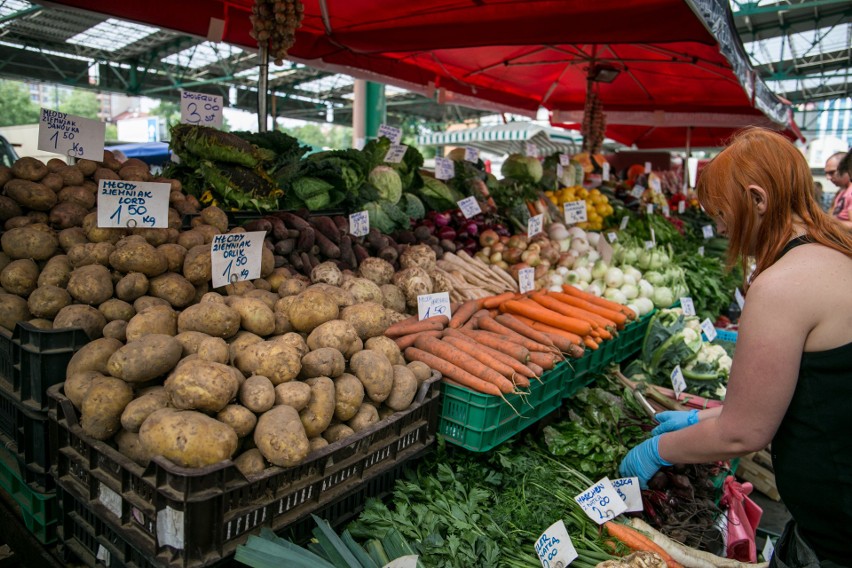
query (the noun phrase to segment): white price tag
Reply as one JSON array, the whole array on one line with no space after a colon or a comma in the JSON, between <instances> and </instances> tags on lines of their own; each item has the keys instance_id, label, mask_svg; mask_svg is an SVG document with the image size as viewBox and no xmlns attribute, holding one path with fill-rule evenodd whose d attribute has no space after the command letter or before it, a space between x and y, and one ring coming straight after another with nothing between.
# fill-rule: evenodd
<instances>
[{"instance_id":1,"label":"white price tag","mask_svg":"<svg viewBox=\"0 0 852 568\"><path fill-rule=\"evenodd\" d=\"M646 174L650 174L652 171L652 164L650 161L646 161L645 163L644 172Z\"/></svg>"},{"instance_id":2,"label":"white price tag","mask_svg":"<svg viewBox=\"0 0 852 568\"><path fill-rule=\"evenodd\" d=\"M465 146L464 160L476 164L479 160L479 150L469 146Z\"/></svg>"},{"instance_id":3,"label":"white price tag","mask_svg":"<svg viewBox=\"0 0 852 568\"><path fill-rule=\"evenodd\" d=\"M682 311L685 316L695 316L696 314L694 305L693 301L691 297L681 297L680 300Z\"/></svg>"},{"instance_id":4,"label":"white price tag","mask_svg":"<svg viewBox=\"0 0 852 568\"><path fill-rule=\"evenodd\" d=\"M102 482L99 482L99 490L98 501L119 520L122 519L122 499L120 495Z\"/></svg>"},{"instance_id":5,"label":"white price tag","mask_svg":"<svg viewBox=\"0 0 852 568\"><path fill-rule=\"evenodd\" d=\"M625 230L627 226L629 221L629 217L628 216L624 216L621 221L620 224L620 230Z\"/></svg>"},{"instance_id":6,"label":"white price tag","mask_svg":"<svg viewBox=\"0 0 852 568\"><path fill-rule=\"evenodd\" d=\"M389 163L401 163L402 160L407 150L407 145L391 145L389 149L384 158L384 162Z\"/></svg>"},{"instance_id":7,"label":"white price tag","mask_svg":"<svg viewBox=\"0 0 852 568\"><path fill-rule=\"evenodd\" d=\"M564 174L564 166L561 164L557 164L556 167L557 178L562 178Z\"/></svg>"},{"instance_id":8,"label":"white price tag","mask_svg":"<svg viewBox=\"0 0 852 568\"><path fill-rule=\"evenodd\" d=\"M652 188L652 192L655 194L662 194L662 189L660 180L657 178L652 178L650 181L650 187Z\"/></svg>"},{"instance_id":9,"label":"white price tag","mask_svg":"<svg viewBox=\"0 0 852 568\"><path fill-rule=\"evenodd\" d=\"M608 232L607 235L607 239L608 239L610 243L615 243L617 239L617 234L614 232Z\"/></svg>"},{"instance_id":10,"label":"white price tag","mask_svg":"<svg viewBox=\"0 0 852 568\"><path fill-rule=\"evenodd\" d=\"M707 318L701 322L700 326L705 337L707 342L711 342L717 337L717 333L713 323Z\"/></svg>"},{"instance_id":11,"label":"white price tag","mask_svg":"<svg viewBox=\"0 0 852 568\"><path fill-rule=\"evenodd\" d=\"M216 128L221 128L223 123L223 97L188 91L181 91L181 124L188 124L204 126Z\"/></svg>"},{"instance_id":12,"label":"white price tag","mask_svg":"<svg viewBox=\"0 0 852 568\"><path fill-rule=\"evenodd\" d=\"M455 174L454 167L454 162L450 159L436 156L435 161L436 170L435 168L436 178L440 180L448 180L453 178Z\"/></svg>"},{"instance_id":13,"label":"white price tag","mask_svg":"<svg viewBox=\"0 0 852 568\"><path fill-rule=\"evenodd\" d=\"M652 228L650 228L650 230L651 242L656 246L655 230Z\"/></svg>"},{"instance_id":14,"label":"white price tag","mask_svg":"<svg viewBox=\"0 0 852 568\"><path fill-rule=\"evenodd\" d=\"M531 157L538 157L538 148L536 144L530 142L526 142L525 145L526 156Z\"/></svg>"},{"instance_id":15,"label":"white price tag","mask_svg":"<svg viewBox=\"0 0 852 568\"><path fill-rule=\"evenodd\" d=\"M566 202L563 207L565 222L568 224L574 224L584 222L586 222L588 218L587 216L586 203L583 199L578 201Z\"/></svg>"},{"instance_id":16,"label":"white price tag","mask_svg":"<svg viewBox=\"0 0 852 568\"><path fill-rule=\"evenodd\" d=\"M687 201L683 200L678 203L678 213L681 214L685 213L686 206L686 202Z\"/></svg>"},{"instance_id":17,"label":"white price tag","mask_svg":"<svg viewBox=\"0 0 852 568\"><path fill-rule=\"evenodd\" d=\"M713 238L714 234L713 227L710 225L706 225L702 227L702 229L703 235L705 239L708 239Z\"/></svg>"},{"instance_id":18,"label":"white price tag","mask_svg":"<svg viewBox=\"0 0 852 568\"><path fill-rule=\"evenodd\" d=\"M388 124L380 124L377 134L377 137L387 137L393 145L399 145L401 141L402 135L401 129L387 125Z\"/></svg>"},{"instance_id":19,"label":"white price tag","mask_svg":"<svg viewBox=\"0 0 852 568\"><path fill-rule=\"evenodd\" d=\"M216 288L239 281L256 279L260 277L262 250L266 233L264 230L255 232L224 234L215 235L211 244L212 278L212 286Z\"/></svg>"},{"instance_id":20,"label":"white price tag","mask_svg":"<svg viewBox=\"0 0 852 568\"><path fill-rule=\"evenodd\" d=\"M76 158L84 158L96 161L103 160L105 129L105 123L99 121L42 108L40 116L38 132L38 150L54 153Z\"/></svg>"},{"instance_id":21,"label":"white price tag","mask_svg":"<svg viewBox=\"0 0 852 568\"><path fill-rule=\"evenodd\" d=\"M575 497L575 501L579 504L588 517L600 525L616 517L626 511L627 507L625 502L619 496L608 477L605 477L588 489Z\"/></svg>"},{"instance_id":22,"label":"white price tag","mask_svg":"<svg viewBox=\"0 0 852 568\"><path fill-rule=\"evenodd\" d=\"M370 227L370 221L368 211L363 211L357 212L349 215L349 233L355 237L365 236L369 233Z\"/></svg>"},{"instance_id":23,"label":"white price tag","mask_svg":"<svg viewBox=\"0 0 852 568\"><path fill-rule=\"evenodd\" d=\"M605 263L610 263L613 255L613 248L607 240L603 238L599 238L597 245L597 250L601 256ZM614 236L614 233L610 233L610 234Z\"/></svg>"},{"instance_id":24,"label":"white price tag","mask_svg":"<svg viewBox=\"0 0 852 568\"><path fill-rule=\"evenodd\" d=\"M682 393L686 390L687 386L680 365L676 365L670 375L672 387L674 391L676 396L676 400L679 400Z\"/></svg>"},{"instance_id":25,"label":"white price tag","mask_svg":"<svg viewBox=\"0 0 852 568\"><path fill-rule=\"evenodd\" d=\"M654 213L654 204L650 203L649 203L647 204L646 205L646 214L651 215Z\"/></svg>"},{"instance_id":26,"label":"white price tag","mask_svg":"<svg viewBox=\"0 0 852 568\"><path fill-rule=\"evenodd\" d=\"M689 187L695 187L697 182L698 160L699 159L691 157L687 159L687 163L689 183Z\"/></svg>"},{"instance_id":27,"label":"white price tag","mask_svg":"<svg viewBox=\"0 0 852 568\"><path fill-rule=\"evenodd\" d=\"M636 185L631 192L631 195L637 199L640 199L644 193L645 189L646 188L640 185Z\"/></svg>"},{"instance_id":28,"label":"white price tag","mask_svg":"<svg viewBox=\"0 0 852 568\"><path fill-rule=\"evenodd\" d=\"M769 561L773 555L775 550L774 546L769 536L766 536L765 544L762 550L762 554L764 561Z\"/></svg>"},{"instance_id":29,"label":"white price tag","mask_svg":"<svg viewBox=\"0 0 852 568\"><path fill-rule=\"evenodd\" d=\"M418 564L418 555L408 555L396 559L385 565L383 568L417 568Z\"/></svg>"},{"instance_id":30,"label":"white price tag","mask_svg":"<svg viewBox=\"0 0 852 568\"><path fill-rule=\"evenodd\" d=\"M738 305L741 311L744 307L745 299L742 293L738 287L735 291L735 298Z\"/></svg>"},{"instance_id":31,"label":"white price tag","mask_svg":"<svg viewBox=\"0 0 852 568\"><path fill-rule=\"evenodd\" d=\"M663 216L667 217L671 217L671 213L670 208L668 204L664 204L662 207L662 212Z\"/></svg>"},{"instance_id":32,"label":"white price tag","mask_svg":"<svg viewBox=\"0 0 852 568\"><path fill-rule=\"evenodd\" d=\"M627 507L626 512L639 512L643 511L643 507L641 491L638 477L627 477L629 478L613 479L612 483L620 497L624 500Z\"/></svg>"},{"instance_id":33,"label":"white price tag","mask_svg":"<svg viewBox=\"0 0 852 568\"><path fill-rule=\"evenodd\" d=\"M108 549L99 544L97 552L96 559L102 562L106 566L110 566L111 562L111 555Z\"/></svg>"},{"instance_id":34,"label":"white price tag","mask_svg":"<svg viewBox=\"0 0 852 568\"><path fill-rule=\"evenodd\" d=\"M563 166L569 166L570 164L571 159L569 155L565 154L560 154L559 157L559 164Z\"/></svg>"},{"instance_id":35,"label":"white price tag","mask_svg":"<svg viewBox=\"0 0 852 568\"><path fill-rule=\"evenodd\" d=\"M471 196L458 201L458 205L463 214L465 218L469 219L481 213L481 209L478 202L474 196Z\"/></svg>"},{"instance_id":36,"label":"white price tag","mask_svg":"<svg viewBox=\"0 0 852 568\"><path fill-rule=\"evenodd\" d=\"M531 216L528 221L528 232L527 230L528 237L532 237L542 232L543 228L543 221L544 215L540 213L539 215Z\"/></svg>"},{"instance_id":37,"label":"white price tag","mask_svg":"<svg viewBox=\"0 0 852 568\"><path fill-rule=\"evenodd\" d=\"M603 166L602 167L602 181L606 182L610 180L610 173L611 167L609 163L610 162L604 162Z\"/></svg>"},{"instance_id":38,"label":"white price tag","mask_svg":"<svg viewBox=\"0 0 852 568\"><path fill-rule=\"evenodd\" d=\"M445 316L451 320L452 315L449 296L449 292L441 292L432 294L418 296L418 319L421 320L436 316Z\"/></svg>"},{"instance_id":39,"label":"white price tag","mask_svg":"<svg viewBox=\"0 0 852 568\"><path fill-rule=\"evenodd\" d=\"M535 550L541 563L543 568L566 568L579 556L575 549L565 526L564 522L561 519L549 527L545 531L537 540L535 546Z\"/></svg>"},{"instance_id":40,"label":"white price tag","mask_svg":"<svg viewBox=\"0 0 852 568\"><path fill-rule=\"evenodd\" d=\"M170 546L178 550L183 550L185 541L184 526L184 512L167 507L157 512L157 541L160 546Z\"/></svg>"},{"instance_id":41,"label":"white price tag","mask_svg":"<svg viewBox=\"0 0 852 568\"><path fill-rule=\"evenodd\" d=\"M519 292L522 294L535 290L535 269L530 267L528 268L519 269L518 281L519 279Z\"/></svg>"},{"instance_id":42,"label":"white price tag","mask_svg":"<svg viewBox=\"0 0 852 568\"><path fill-rule=\"evenodd\" d=\"M167 228L170 188L170 184L151 182L136 182L103 179L99 181L97 201L98 209L97 226L101 228Z\"/></svg>"},{"instance_id":43,"label":"white price tag","mask_svg":"<svg viewBox=\"0 0 852 568\"><path fill-rule=\"evenodd\" d=\"M698 252L699 256L704 256L705 250L704 246L699 246L698 248Z\"/></svg>"},{"instance_id":44,"label":"white price tag","mask_svg":"<svg viewBox=\"0 0 852 568\"><path fill-rule=\"evenodd\" d=\"M649 240L647 241L645 241L645 247L646 249L650 249L654 248L655 244L653 241Z\"/></svg>"}]
</instances>

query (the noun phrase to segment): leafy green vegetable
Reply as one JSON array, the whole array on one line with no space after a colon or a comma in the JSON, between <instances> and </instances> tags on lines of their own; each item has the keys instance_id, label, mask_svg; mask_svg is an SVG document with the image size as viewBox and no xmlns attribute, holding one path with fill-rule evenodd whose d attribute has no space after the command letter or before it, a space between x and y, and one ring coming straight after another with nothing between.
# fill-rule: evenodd
<instances>
[{"instance_id":1,"label":"leafy green vegetable","mask_svg":"<svg viewBox=\"0 0 852 568\"><path fill-rule=\"evenodd\" d=\"M413 194L409 193L404 193L399 204L400 208L404 211L409 218L417 220L423 219L425 216L425 207L419 198Z\"/></svg>"},{"instance_id":2,"label":"leafy green vegetable","mask_svg":"<svg viewBox=\"0 0 852 568\"><path fill-rule=\"evenodd\" d=\"M408 146L401 162L397 163L385 163L384 159L391 145L390 140L385 137L369 141L362 151L367 159L370 170L379 165L387 165L397 171L402 182L403 190L407 191L419 189L424 183L419 171L424 162L422 154L413 146Z\"/></svg>"},{"instance_id":3,"label":"leafy green vegetable","mask_svg":"<svg viewBox=\"0 0 852 568\"><path fill-rule=\"evenodd\" d=\"M458 207L457 202L463 198L463 197L441 181L431 177L427 177L423 179L423 185L420 189L418 195L432 210L439 211L444 211Z\"/></svg>"},{"instance_id":4,"label":"leafy green vegetable","mask_svg":"<svg viewBox=\"0 0 852 568\"><path fill-rule=\"evenodd\" d=\"M172 126L170 147L183 159L191 159L190 154L199 159L235 164L250 168L257 166L265 161L272 161L275 157L273 151L258 148L240 137L213 128L183 124Z\"/></svg>"},{"instance_id":5,"label":"leafy green vegetable","mask_svg":"<svg viewBox=\"0 0 852 568\"><path fill-rule=\"evenodd\" d=\"M522 182L538 183L542 179L543 173L542 163L535 158L518 154L510 154L506 159L502 165L501 172L504 178L510 178Z\"/></svg>"},{"instance_id":6,"label":"leafy green vegetable","mask_svg":"<svg viewBox=\"0 0 852 568\"><path fill-rule=\"evenodd\" d=\"M402 182L397 172L392 168L388 166L377 166L371 170L368 179L370 183L379 193L381 199L394 204L398 203L402 195Z\"/></svg>"}]
</instances>

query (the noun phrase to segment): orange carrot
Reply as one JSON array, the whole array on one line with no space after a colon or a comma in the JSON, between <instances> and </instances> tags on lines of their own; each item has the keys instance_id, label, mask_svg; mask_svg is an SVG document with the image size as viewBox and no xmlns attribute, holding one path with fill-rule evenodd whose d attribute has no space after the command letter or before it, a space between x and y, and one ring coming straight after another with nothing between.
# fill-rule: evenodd
<instances>
[{"instance_id":1,"label":"orange carrot","mask_svg":"<svg viewBox=\"0 0 852 568\"><path fill-rule=\"evenodd\" d=\"M517 296L514 292L507 292L499 295L489 297L482 300L482 307L489 309L496 308L505 301L513 299Z\"/></svg>"},{"instance_id":2,"label":"orange carrot","mask_svg":"<svg viewBox=\"0 0 852 568\"><path fill-rule=\"evenodd\" d=\"M568 296L564 294L552 292L548 292L547 294L541 293L535 295L532 299L549 308L564 314L582 319L586 319L597 324L598 327L615 329L617 326L616 322L599 314L586 309L561 300L558 296Z\"/></svg>"},{"instance_id":3,"label":"orange carrot","mask_svg":"<svg viewBox=\"0 0 852 568\"><path fill-rule=\"evenodd\" d=\"M530 361L546 370L552 369L558 361L552 353L547 353L536 351L530 353Z\"/></svg>"},{"instance_id":4,"label":"orange carrot","mask_svg":"<svg viewBox=\"0 0 852 568\"><path fill-rule=\"evenodd\" d=\"M623 312L608 309L571 295L555 292L549 292L548 296L566 305L592 313L619 327L619 329L623 328L627 321L627 317Z\"/></svg>"},{"instance_id":5,"label":"orange carrot","mask_svg":"<svg viewBox=\"0 0 852 568\"><path fill-rule=\"evenodd\" d=\"M453 311L453 316L449 323L450 328L458 328L465 324L471 317L471 316L481 308L480 300L469 300L464 303L457 309Z\"/></svg>"},{"instance_id":6,"label":"orange carrot","mask_svg":"<svg viewBox=\"0 0 852 568\"><path fill-rule=\"evenodd\" d=\"M514 392L514 385L505 377L496 371L458 349L438 339L420 335L415 342L416 348L445 359L454 365L481 379L491 383L498 387L502 393L506 394Z\"/></svg>"},{"instance_id":7,"label":"orange carrot","mask_svg":"<svg viewBox=\"0 0 852 568\"><path fill-rule=\"evenodd\" d=\"M451 379L466 387L479 392L496 396L502 396L501 390L493 384L478 378L440 357L438 357L414 347L408 347L404 352L406 360L423 362L431 368L440 372L443 376Z\"/></svg>"},{"instance_id":8,"label":"orange carrot","mask_svg":"<svg viewBox=\"0 0 852 568\"><path fill-rule=\"evenodd\" d=\"M535 321L565 330L580 335L587 335L591 330L591 326L588 322L564 316L558 313L548 309L530 300L517 301L513 300L503 304L502 308L511 313L525 316Z\"/></svg>"},{"instance_id":9,"label":"orange carrot","mask_svg":"<svg viewBox=\"0 0 852 568\"><path fill-rule=\"evenodd\" d=\"M476 341L458 330L447 329L443 332L445 338L461 339L474 345L479 349L494 359L503 363L511 367L518 374L527 378L532 378L536 375L520 361L503 352L493 349Z\"/></svg>"},{"instance_id":10,"label":"orange carrot","mask_svg":"<svg viewBox=\"0 0 852 568\"><path fill-rule=\"evenodd\" d=\"M394 340L401 351L414 345L416 340L419 335L426 335L432 337L440 338L443 332L441 331L434 330L430 331L420 332L399 337Z\"/></svg>"},{"instance_id":11,"label":"orange carrot","mask_svg":"<svg viewBox=\"0 0 852 568\"><path fill-rule=\"evenodd\" d=\"M494 319L518 334L527 337L544 345L553 346L552 340L542 333L537 331L530 326L520 321L510 314L501 314Z\"/></svg>"},{"instance_id":12,"label":"orange carrot","mask_svg":"<svg viewBox=\"0 0 852 568\"><path fill-rule=\"evenodd\" d=\"M392 325L386 330L384 335L390 338L395 338L424 331L442 331L446 326L449 321L446 316L434 316L420 321L412 322L405 320Z\"/></svg>"},{"instance_id":13,"label":"orange carrot","mask_svg":"<svg viewBox=\"0 0 852 568\"><path fill-rule=\"evenodd\" d=\"M562 285L564 293L586 301L590 303L606 309L624 314L629 319L635 319L636 315L634 312L625 306L605 299L583 291L571 285Z\"/></svg>"},{"instance_id":14,"label":"orange carrot","mask_svg":"<svg viewBox=\"0 0 852 568\"><path fill-rule=\"evenodd\" d=\"M530 339L517 333L489 317L478 320L478 327L483 330L493 332L525 347L531 351L535 351L552 352L554 348L548 346Z\"/></svg>"},{"instance_id":15,"label":"orange carrot","mask_svg":"<svg viewBox=\"0 0 852 568\"><path fill-rule=\"evenodd\" d=\"M594 351L595 350L599 349L599 344L592 338L588 336L587 336L583 338L583 344L588 348Z\"/></svg>"},{"instance_id":16,"label":"orange carrot","mask_svg":"<svg viewBox=\"0 0 852 568\"><path fill-rule=\"evenodd\" d=\"M536 321L517 314L513 314L513 317L526 324L538 331L548 334L553 341L553 336L555 335L569 341L573 344L578 345L582 344L582 338L577 334ZM560 346L560 350L565 351Z\"/></svg>"},{"instance_id":17,"label":"orange carrot","mask_svg":"<svg viewBox=\"0 0 852 568\"><path fill-rule=\"evenodd\" d=\"M516 385L524 388L529 387L529 382L527 378L522 376L515 372L513 368L500 361L496 360L483 350L482 345L457 337L448 337L443 337L443 341L453 346L462 351L498 372Z\"/></svg>"},{"instance_id":18,"label":"orange carrot","mask_svg":"<svg viewBox=\"0 0 852 568\"><path fill-rule=\"evenodd\" d=\"M540 377L544 374L544 369L540 366L534 363L530 362L526 364L536 375L536 377Z\"/></svg>"},{"instance_id":19,"label":"orange carrot","mask_svg":"<svg viewBox=\"0 0 852 568\"><path fill-rule=\"evenodd\" d=\"M505 353L511 357L523 363L528 362L530 353L528 349L520 345L510 341L490 332L466 330L463 329L462 332L475 341L498 351Z\"/></svg>"},{"instance_id":20,"label":"orange carrot","mask_svg":"<svg viewBox=\"0 0 852 568\"><path fill-rule=\"evenodd\" d=\"M603 526L610 535L616 538L632 550L653 552L659 555L665 562L669 568L683 568L683 565L677 562L662 548L646 536L635 529L626 525L612 521L606 521Z\"/></svg>"}]
</instances>

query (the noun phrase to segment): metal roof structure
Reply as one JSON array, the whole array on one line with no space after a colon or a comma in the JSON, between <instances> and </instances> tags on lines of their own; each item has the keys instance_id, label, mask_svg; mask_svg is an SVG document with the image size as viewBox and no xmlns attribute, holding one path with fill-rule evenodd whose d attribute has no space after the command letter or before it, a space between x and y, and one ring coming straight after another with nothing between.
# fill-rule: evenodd
<instances>
[{"instance_id":1,"label":"metal roof structure","mask_svg":"<svg viewBox=\"0 0 852 568\"><path fill-rule=\"evenodd\" d=\"M469 146L497 154L526 153L526 143L534 143L541 155L549 155L556 152L572 154L579 152L582 144L582 138L579 133L539 125L529 122L509 122L509 123L448 131L418 136L416 140L417 144L423 146Z\"/></svg>"}]
</instances>

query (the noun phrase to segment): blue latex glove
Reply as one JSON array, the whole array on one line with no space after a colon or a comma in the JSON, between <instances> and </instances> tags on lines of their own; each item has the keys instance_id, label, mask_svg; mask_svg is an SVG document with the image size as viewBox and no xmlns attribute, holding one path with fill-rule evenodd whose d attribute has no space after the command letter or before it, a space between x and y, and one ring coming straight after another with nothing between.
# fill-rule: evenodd
<instances>
[{"instance_id":1,"label":"blue latex glove","mask_svg":"<svg viewBox=\"0 0 852 568\"><path fill-rule=\"evenodd\" d=\"M694 409L689 411L667 411L656 414L655 418L660 423L651 432L652 436L657 436L667 432L677 431L695 424L699 422L698 410Z\"/></svg>"},{"instance_id":2,"label":"blue latex glove","mask_svg":"<svg viewBox=\"0 0 852 568\"><path fill-rule=\"evenodd\" d=\"M622 477L638 477L641 489L648 489L647 483L657 472L661 467L673 465L661 458L658 450L659 436L655 436L643 442L631 450L624 458L619 467L619 472Z\"/></svg>"}]
</instances>

